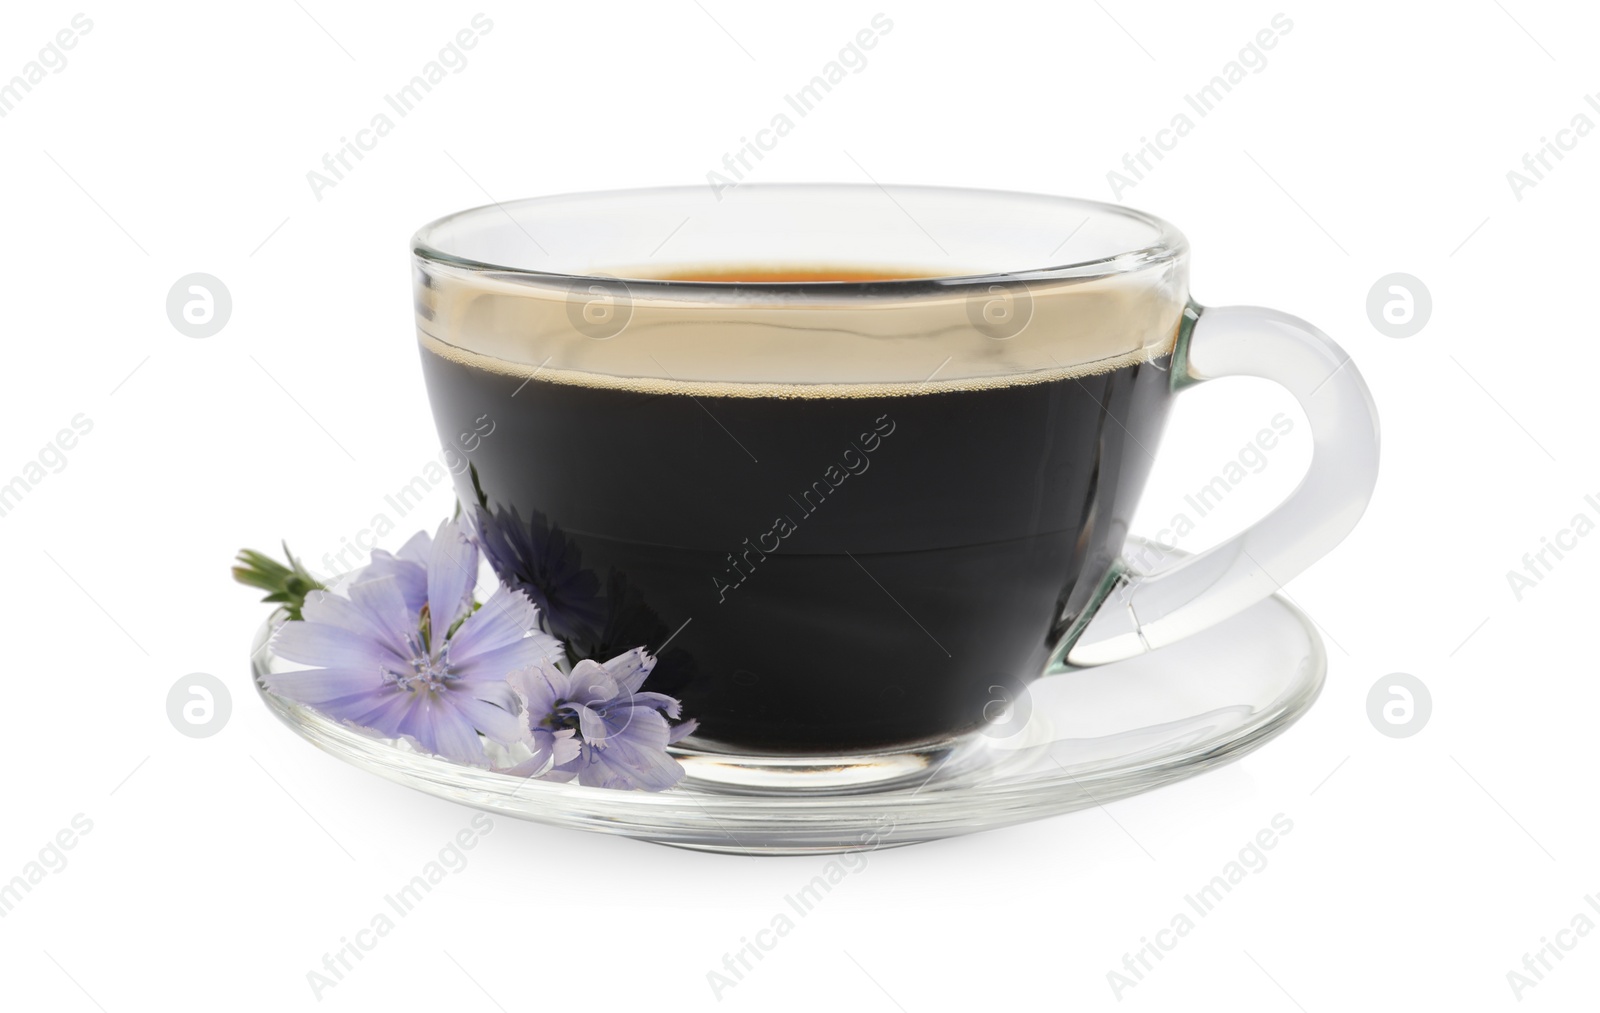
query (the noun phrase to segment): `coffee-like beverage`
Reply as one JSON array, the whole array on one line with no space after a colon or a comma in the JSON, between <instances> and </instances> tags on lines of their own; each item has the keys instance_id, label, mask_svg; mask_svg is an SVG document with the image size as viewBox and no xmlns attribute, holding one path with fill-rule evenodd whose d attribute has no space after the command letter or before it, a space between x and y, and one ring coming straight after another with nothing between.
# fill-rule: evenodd
<instances>
[{"instance_id":1,"label":"coffee-like beverage","mask_svg":"<svg viewBox=\"0 0 1600 1013\"><path fill-rule=\"evenodd\" d=\"M750 294L718 318L655 296L649 279L588 294L616 301L611 316L573 316L573 293L511 284L486 295L431 278L420 323L424 373L442 438L467 458L458 490L501 577L526 588L580 655L603 659L641 644L660 658L645 688L679 696L703 743L753 752L840 752L901 746L961 733L992 719L1040 670L1067 626L1087 607L1123 543L1171 397L1169 367L1182 306L1162 293L1125 286L1062 283L995 295L1028 312L1022 330L969 313L971 297L909 296L892 317L829 294L826 283L891 281L898 272L755 266L659 272L657 280L805 284L811 302L779 312ZM471 342L428 323L437 317L469 322ZM846 373L851 382L807 379ZM908 357L926 378L906 374Z\"/></svg>"},{"instance_id":2,"label":"coffee-like beverage","mask_svg":"<svg viewBox=\"0 0 1600 1013\"><path fill-rule=\"evenodd\" d=\"M1205 309L1188 298L1188 241L1166 221L1117 204L997 191L871 184L740 184L537 197L462 211L427 224L412 240L416 323L429 399L468 523L501 580L527 593L577 664L642 647L657 658L643 687L676 697L699 728L674 747L693 782L715 791L818 794L920 785L939 770L980 770L1018 744L1050 741L1048 706L1030 714L1029 683L1164 650L1249 610L1336 545L1359 519L1376 481L1377 431L1373 402L1349 356L1307 322L1254 306ZM1173 398L1192 385L1231 374L1278 381L1305 409L1315 449L1305 482L1258 522L1208 550L1149 565L1129 530ZM805 804L782 818L808 830L813 810Z\"/></svg>"}]
</instances>

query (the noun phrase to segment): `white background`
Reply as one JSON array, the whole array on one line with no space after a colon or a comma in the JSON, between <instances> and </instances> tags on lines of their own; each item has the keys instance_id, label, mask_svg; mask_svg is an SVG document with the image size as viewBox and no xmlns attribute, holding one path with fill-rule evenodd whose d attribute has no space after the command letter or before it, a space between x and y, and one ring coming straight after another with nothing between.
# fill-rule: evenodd
<instances>
[{"instance_id":1,"label":"white background","mask_svg":"<svg viewBox=\"0 0 1600 1013\"><path fill-rule=\"evenodd\" d=\"M83 8L94 28L0 123L6 351L0 482L18 473L79 412L94 429L0 524L5 654L0 880L16 874L80 812L93 823L68 858L0 921L0 991L7 1009L239 1008L933 1010L984 1008L1502 1009L1520 1005L1506 976L1600 892L1593 788L1597 670L1591 645L1600 537L1588 537L1518 602L1505 576L1600 494L1592 440L1594 230L1600 137L1587 136L1519 201L1505 174L1587 107L1598 17L1573 5L1524 0L1448 6L1065 3L737 5L730 0L516 6L271 0L247 9L204 3ZM824 860L714 857L498 819L470 860L320 1001L305 977L470 820L471 812L358 772L302 743L267 713L248 684L245 649L266 609L227 576L236 549L287 540L312 563L366 526L437 451L412 340L406 239L425 220L493 198L702 180L882 10L895 26L854 74L770 153L750 178L960 184L1111 199L1107 175L1282 11L1293 31L1122 200L1175 221L1193 242L1193 292L1204 304L1268 304L1311 319L1345 345L1370 384L1383 417L1383 474L1357 533L1290 588L1324 631L1332 666L1323 699L1291 732L1240 763L1143 797L1002 831L876 854L718 1003L706 979ZM1264 382L1222 381L1183 397L1144 514L1152 532L1289 400ZM320 201L305 178L482 9L495 26L454 73ZM1279 812L1294 823L1261 869L1120 999L1106 978ZM1303 425L1183 546L1195 549L1248 522L1294 485L1310 454ZM233 317L217 336L193 340L170 326L163 302L175 279L211 272L232 290ZM212 672L232 689L232 720L209 739L180 736L166 717L167 690L190 672ZM1366 717L1367 691L1390 672L1414 673L1432 690L1433 718L1412 738L1381 736ZM1366 317L1368 288L1394 270L1423 279L1435 309L1416 337L1384 338ZM7 8L0 37L0 81L21 70L81 8L48 2ZM1520 1003L1569 1010L1600 987L1600 938L1564 936L1577 944ZM391 548L450 509L444 488L385 541Z\"/></svg>"}]
</instances>

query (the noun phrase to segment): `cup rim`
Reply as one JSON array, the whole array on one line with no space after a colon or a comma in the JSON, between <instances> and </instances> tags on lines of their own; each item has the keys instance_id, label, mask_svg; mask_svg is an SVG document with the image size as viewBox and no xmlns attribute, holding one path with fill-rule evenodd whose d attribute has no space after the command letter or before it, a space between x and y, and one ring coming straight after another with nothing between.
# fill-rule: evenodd
<instances>
[{"instance_id":1,"label":"cup rim","mask_svg":"<svg viewBox=\"0 0 1600 1013\"><path fill-rule=\"evenodd\" d=\"M428 222L412 235L411 250L414 260L507 281L566 286L595 281L620 282L631 290L660 297L710 298L731 293L766 298L813 295L898 297L1006 282L1089 281L1146 271L1185 258L1190 247L1183 233L1166 220L1137 209L1098 200L1002 189L907 184L849 183L768 183L741 183L738 189L778 197L786 191L810 197L879 192L892 201L895 193L973 200L1031 200L1058 210L1073 208L1084 213L1083 228L1096 216L1141 224L1150 231L1150 240L1110 255L1051 263L1049 256L1037 267L958 274L865 280L774 280L636 277L583 271L541 270L449 252L438 238L447 229L507 218L518 223L512 212L586 201L681 198L705 194L705 186L668 186L568 192L485 204L455 212Z\"/></svg>"}]
</instances>

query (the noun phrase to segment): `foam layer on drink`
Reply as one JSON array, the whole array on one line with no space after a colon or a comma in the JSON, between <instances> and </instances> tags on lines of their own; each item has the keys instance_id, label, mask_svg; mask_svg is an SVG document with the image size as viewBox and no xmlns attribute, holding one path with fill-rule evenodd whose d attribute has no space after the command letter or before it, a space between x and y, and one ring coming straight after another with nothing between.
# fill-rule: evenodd
<instances>
[{"instance_id":1,"label":"foam layer on drink","mask_svg":"<svg viewBox=\"0 0 1600 1013\"><path fill-rule=\"evenodd\" d=\"M468 270L420 263L417 299L419 337L426 350L450 361L519 379L652 393L720 397L858 397L988 389L1103 373L1167 356L1174 349L1187 291L1181 263L1090 280L1043 280L929 284L882 279L893 274L876 268L784 266L663 271L654 280L630 270L631 283L602 279L568 283ZM845 278L854 284L772 284L773 280L807 282L816 278Z\"/></svg>"}]
</instances>

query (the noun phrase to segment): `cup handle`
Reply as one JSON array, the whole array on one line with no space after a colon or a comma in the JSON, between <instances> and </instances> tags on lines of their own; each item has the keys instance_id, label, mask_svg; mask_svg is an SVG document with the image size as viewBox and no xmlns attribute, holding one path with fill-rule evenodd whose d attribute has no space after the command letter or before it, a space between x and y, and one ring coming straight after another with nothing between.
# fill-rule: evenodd
<instances>
[{"instance_id":1,"label":"cup handle","mask_svg":"<svg viewBox=\"0 0 1600 1013\"><path fill-rule=\"evenodd\" d=\"M1173 390L1181 390L1199 382L1224 376L1255 376L1273 380L1293 393L1309 419L1314 449L1308 472L1293 494L1254 525L1221 544L1150 573L1137 573L1120 561L1101 586L1095 600L1056 647L1050 672L1115 662L1166 646L1229 618L1270 595L1340 543L1363 515L1376 483L1379 459L1379 422L1371 394L1349 356L1321 331L1296 317L1270 309L1243 306L1206 309L1191 306L1186 339L1181 333L1173 359Z\"/></svg>"}]
</instances>

